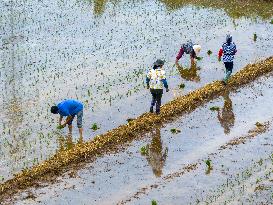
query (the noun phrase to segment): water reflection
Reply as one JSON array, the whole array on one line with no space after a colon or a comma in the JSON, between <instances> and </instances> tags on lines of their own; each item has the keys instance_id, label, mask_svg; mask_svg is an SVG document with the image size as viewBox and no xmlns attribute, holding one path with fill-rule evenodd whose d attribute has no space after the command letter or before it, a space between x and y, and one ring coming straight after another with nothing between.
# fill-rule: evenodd
<instances>
[{"instance_id":1,"label":"water reflection","mask_svg":"<svg viewBox=\"0 0 273 205\"><path fill-rule=\"evenodd\" d=\"M217 116L220 123L224 130L225 135L230 133L230 130L234 125L235 120L235 116L233 112L232 101L229 96L229 91L226 91L223 95L224 101L224 105L222 109L220 110L218 110L218 112Z\"/></svg>"},{"instance_id":2,"label":"water reflection","mask_svg":"<svg viewBox=\"0 0 273 205\"><path fill-rule=\"evenodd\" d=\"M158 127L156 127L152 132L152 139L151 144L148 144L147 147L147 155L146 157L149 164L152 168L153 172L156 177L160 177L162 174L162 170L165 164L166 158L167 158L168 148L163 149L161 138L160 128Z\"/></svg>"},{"instance_id":3,"label":"water reflection","mask_svg":"<svg viewBox=\"0 0 273 205\"><path fill-rule=\"evenodd\" d=\"M184 68L178 63L176 63L176 66L182 78L188 81L200 82L200 77L197 72L197 71L201 69L199 68L198 68L196 64L191 64L190 68Z\"/></svg>"},{"instance_id":4,"label":"water reflection","mask_svg":"<svg viewBox=\"0 0 273 205\"><path fill-rule=\"evenodd\" d=\"M212 1L204 0L161 0L167 7L170 10L175 10L182 7L190 5L198 6L208 8L222 9L232 18L236 19L242 17L260 17L264 19L270 19L272 16L273 1L271 0L243 0L245 1L232 0L226 1L228 0L216 0Z\"/></svg>"},{"instance_id":5,"label":"water reflection","mask_svg":"<svg viewBox=\"0 0 273 205\"><path fill-rule=\"evenodd\" d=\"M59 151L68 150L74 147L75 145L83 143L83 139L81 136L78 140L74 141L73 138L74 137L70 134L66 135L68 136L64 136L60 135L58 139L59 143Z\"/></svg>"}]
</instances>

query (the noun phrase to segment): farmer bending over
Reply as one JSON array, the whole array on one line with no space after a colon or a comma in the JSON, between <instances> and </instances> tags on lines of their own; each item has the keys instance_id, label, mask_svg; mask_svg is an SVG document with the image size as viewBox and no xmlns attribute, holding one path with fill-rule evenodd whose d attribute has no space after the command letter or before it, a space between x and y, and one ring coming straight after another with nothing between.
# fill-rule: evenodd
<instances>
[{"instance_id":1,"label":"farmer bending over","mask_svg":"<svg viewBox=\"0 0 273 205\"><path fill-rule=\"evenodd\" d=\"M69 134L72 134L72 122L76 114L77 116L77 125L79 129L80 139L82 138L83 129L82 126L83 108L83 104L80 102L76 100L70 99L60 102L57 106L52 106L51 109L51 113L56 114L60 114L59 123L58 129L59 128L64 128L67 124L69 129ZM66 119L63 125L62 122L64 115L66 118Z\"/></svg>"},{"instance_id":2,"label":"farmer bending over","mask_svg":"<svg viewBox=\"0 0 273 205\"><path fill-rule=\"evenodd\" d=\"M233 69L233 65L234 55L235 55L237 51L236 46L234 42L232 42L232 37L229 33L226 37L226 41L222 46L222 47L219 51L218 56L218 60L221 61L221 58L223 54L223 61L225 65L226 71L226 75L224 79L223 78L223 82L226 86L228 80L230 77Z\"/></svg>"},{"instance_id":3,"label":"farmer bending over","mask_svg":"<svg viewBox=\"0 0 273 205\"><path fill-rule=\"evenodd\" d=\"M167 81L165 76L165 72L162 68L164 64L164 61L160 60L157 60L154 64L153 68L149 70L149 71L146 78L147 88L148 90L149 88L152 95L152 100L150 110L151 113L153 113L153 108L156 103L156 114L159 114L160 112L161 100L163 92L163 84L166 89L166 93L167 92L169 91Z\"/></svg>"},{"instance_id":4,"label":"farmer bending over","mask_svg":"<svg viewBox=\"0 0 273 205\"><path fill-rule=\"evenodd\" d=\"M192 64L194 64L194 59L195 59L199 58L197 57L201 50L201 46L197 44L193 44L192 42L187 42L189 43L182 44L182 45L178 54L176 58L175 64L176 62L177 64L180 59L184 54L184 53L189 54L190 54L191 65Z\"/></svg>"}]
</instances>

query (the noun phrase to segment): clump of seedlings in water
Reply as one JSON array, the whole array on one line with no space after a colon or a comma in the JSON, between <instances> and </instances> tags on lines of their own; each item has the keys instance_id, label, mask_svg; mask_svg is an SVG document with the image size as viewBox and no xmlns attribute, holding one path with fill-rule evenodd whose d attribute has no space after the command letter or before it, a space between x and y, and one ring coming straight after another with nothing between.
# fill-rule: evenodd
<instances>
[{"instance_id":1,"label":"clump of seedlings in water","mask_svg":"<svg viewBox=\"0 0 273 205\"><path fill-rule=\"evenodd\" d=\"M258 34L254 33L253 38L254 42L258 41L257 40L257 35Z\"/></svg>"},{"instance_id":2,"label":"clump of seedlings in water","mask_svg":"<svg viewBox=\"0 0 273 205\"><path fill-rule=\"evenodd\" d=\"M212 111L219 111L221 109L217 106L214 106L209 109Z\"/></svg>"},{"instance_id":3,"label":"clump of seedlings in water","mask_svg":"<svg viewBox=\"0 0 273 205\"><path fill-rule=\"evenodd\" d=\"M261 122L257 122L255 123L256 127L261 128L259 127L263 127L263 124L259 123Z\"/></svg>"},{"instance_id":4,"label":"clump of seedlings in water","mask_svg":"<svg viewBox=\"0 0 273 205\"><path fill-rule=\"evenodd\" d=\"M157 205L157 202L154 200L152 200L151 204L153 205Z\"/></svg>"},{"instance_id":5,"label":"clump of seedlings in water","mask_svg":"<svg viewBox=\"0 0 273 205\"><path fill-rule=\"evenodd\" d=\"M211 55L212 53L211 49L210 51L209 49L207 52L208 55Z\"/></svg>"},{"instance_id":6,"label":"clump of seedlings in water","mask_svg":"<svg viewBox=\"0 0 273 205\"><path fill-rule=\"evenodd\" d=\"M142 146L140 149L141 156L142 155L147 155L148 153L147 144L146 146Z\"/></svg>"},{"instance_id":7,"label":"clump of seedlings in water","mask_svg":"<svg viewBox=\"0 0 273 205\"><path fill-rule=\"evenodd\" d=\"M211 160L210 159L206 159L208 160L205 160L205 163L207 167L206 174L209 174L212 169L213 169Z\"/></svg>"},{"instance_id":8,"label":"clump of seedlings in water","mask_svg":"<svg viewBox=\"0 0 273 205\"><path fill-rule=\"evenodd\" d=\"M95 131L101 128L96 124L98 123L93 123L91 127L92 130Z\"/></svg>"},{"instance_id":9,"label":"clump of seedlings in water","mask_svg":"<svg viewBox=\"0 0 273 205\"><path fill-rule=\"evenodd\" d=\"M200 61L204 58L201 57L196 57L197 60Z\"/></svg>"},{"instance_id":10,"label":"clump of seedlings in water","mask_svg":"<svg viewBox=\"0 0 273 205\"><path fill-rule=\"evenodd\" d=\"M271 19L270 23L273 24L273 19Z\"/></svg>"},{"instance_id":11,"label":"clump of seedlings in water","mask_svg":"<svg viewBox=\"0 0 273 205\"><path fill-rule=\"evenodd\" d=\"M125 120L129 123L133 121L135 119L131 118L129 118Z\"/></svg>"},{"instance_id":12,"label":"clump of seedlings in water","mask_svg":"<svg viewBox=\"0 0 273 205\"><path fill-rule=\"evenodd\" d=\"M59 129L59 130L64 128L66 126L60 125L59 126L58 124L57 129Z\"/></svg>"},{"instance_id":13,"label":"clump of seedlings in water","mask_svg":"<svg viewBox=\"0 0 273 205\"><path fill-rule=\"evenodd\" d=\"M185 84L183 83L179 85L180 90L181 89L184 89L185 88Z\"/></svg>"},{"instance_id":14,"label":"clump of seedlings in water","mask_svg":"<svg viewBox=\"0 0 273 205\"><path fill-rule=\"evenodd\" d=\"M170 129L170 130L172 134L176 134L181 132L181 130L174 128Z\"/></svg>"}]
</instances>

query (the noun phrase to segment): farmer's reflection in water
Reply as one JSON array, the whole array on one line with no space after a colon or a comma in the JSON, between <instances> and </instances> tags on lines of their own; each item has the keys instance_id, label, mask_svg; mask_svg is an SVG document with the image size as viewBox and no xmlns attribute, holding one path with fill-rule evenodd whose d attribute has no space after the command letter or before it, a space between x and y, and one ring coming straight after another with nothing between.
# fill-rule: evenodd
<instances>
[{"instance_id":1,"label":"farmer's reflection in water","mask_svg":"<svg viewBox=\"0 0 273 205\"><path fill-rule=\"evenodd\" d=\"M234 125L235 117L233 111L232 102L229 96L229 91L227 91L222 95L224 99L224 105L222 109L220 110L218 110L218 114L217 116L219 121L221 125L224 129L224 133L227 134L231 133L230 132L230 130Z\"/></svg>"},{"instance_id":2,"label":"farmer's reflection in water","mask_svg":"<svg viewBox=\"0 0 273 205\"><path fill-rule=\"evenodd\" d=\"M175 64L182 78L188 81L199 82L200 82L200 77L197 72L200 68L197 67L196 63L191 64L190 68L184 68L180 65L178 64L180 63L177 63Z\"/></svg>"},{"instance_id":3,"label":"farmer's reflection in water","mask_svg":"<svg viewBox=\"0 0 273 205\"><path fill-rule=\"evenodd\" d=\"M146 157L149 164L152 168L153 172L156 177L160 177L162 174L162 170L165 164L166 158L167 158L168 148L166 148L163 150L162 142L161 140L160 127L156 127L152 132L152 139L151 144L148 144L147 147L147 155Z\"/></svg>"}]
</instances>

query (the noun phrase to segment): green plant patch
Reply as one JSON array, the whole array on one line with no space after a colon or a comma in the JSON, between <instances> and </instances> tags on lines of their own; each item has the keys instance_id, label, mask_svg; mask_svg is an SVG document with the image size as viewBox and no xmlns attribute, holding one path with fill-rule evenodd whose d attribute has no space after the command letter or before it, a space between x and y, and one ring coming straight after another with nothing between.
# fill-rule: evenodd
<instances>
[{"instance_id":1,"label":"green plant patch","mask_svg":"<svg viewBox=\"0 0 273 205\"><path fill-rule=\"evenodd\" d=\"M64 128L66 126L60 125L59 126L58 124L57 129L59 129L59 130Z\"/></svg>"},{"instance_id":2,"label":"green plant patch","mask_svg":"<svg viewBox=\"0 0 273 205\"><path fill-rule=\"evenodd\" d=\"M221 109L217 106L214 106L209 109L212 111L219 111Z\"/></svg>"},{"instance_id":3,"label":"green plant patch","mask_svg":"<svg viewBox=\"0 0 273 205\"><path fill-rule=\"evenodd\" d=\"M140 149L141 156L142 155L147 155L148 153L148 151L147 146L142 146Z\"/></svg>"},{"instance_id":4,"label":"green plant patch","mask_svg":"<svg viewBox=\"0 0 273 205\"><path fill-rule=\"evenodd\" d=\"M197 60L200 61L204 58L201 57L196 57Z\"/></svg>"},{"instance_id":5,"label":"green plant patch","mask_svg":"<svg viewBox=\"0 0 273 205\"><path fill-rule=\"evenodd\" d=\"M210 51L209 49L207 52L208 55L211 55L212 53L211 49Z\"/></svg>"},{"instance_id":6,"label":"green plant patch","mask_svg":"<svg viewBox=\"0 0 273 205\"><path fill-rule=\"evenodd\" d=\"M153 205L157 205L157 202L154 200L153 199L151 204Z\"/></svg>"},{"instance_id":7,"label":"green plant patch","mask_svg":"<svg viewBox=\"0 0 273 205\"><path fill-rule=\"evenodd\" d=\"M259 122L257 122L254 124L258 127L262 127L264 125Z\"/></svg>"},{"instance_id":8,"label":"green plant patch","mask_svg":"<svg viewBox=\"0 0 273 205\"><path fill-rule=\"evenodd\" d=\"M173 128L170 130L172 134L176 134L181 132L181 130L174 128Z\"/></svg>"},{"instance_id":9,"label":"green plant patch","mask_svg":"<svg viewBox=\"0 0 273 205\"><path fill-rule=\"evenodd\" d=\"M273 19L271 19L270 23L273 24Z\"/></svg>"},{"instance_id":10,"label":"green plant patch","mask_svg":"<svg viewBox=\"0 0 273 205\"><path fill-rule=\"evenodd\" d=\"M179 85L180 90L181 89L184 89L185 87L185 83L184 85L183 83Z\"/></svg>"},{"instance_id":11,"label":"green plant patch","mask_svg":"<svg viewBox=\"0 0 273 205\"><path fill-rule=\"evenodd\" d=\"M95 131L99 129L100 129L98 125L95 123L93 123L91 127L92 130Z\"/></svg>"},{"instance_id":12,"label":"green plant patch","mask_svg":"<svg viewBox=\"0 0 273 205\"><path fill-rule=\"evenodd\" d=\"M257 40L257 35L258 34L254 33L253 38L254 42L258 41Z\"/></svg>"}]
</instances>

